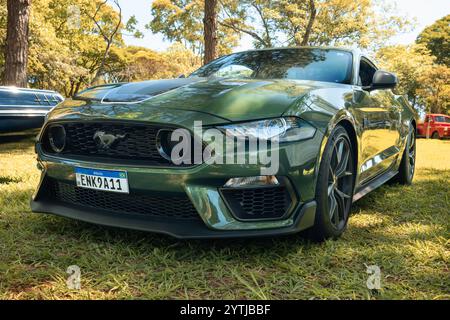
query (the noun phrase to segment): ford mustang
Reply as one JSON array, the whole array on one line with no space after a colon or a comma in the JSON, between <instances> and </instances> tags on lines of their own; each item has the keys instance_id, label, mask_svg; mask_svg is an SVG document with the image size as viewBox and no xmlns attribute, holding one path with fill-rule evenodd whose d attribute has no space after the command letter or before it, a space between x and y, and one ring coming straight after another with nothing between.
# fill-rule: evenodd
<instances>
[{"instance_id":1,"label":"ford mustang","mask_svg":"<svg viewBox=\"0 0 450 320\"><path fill-rule=\"evenodd\" d=\"M392 93L398 79L394 74L378 69L373 61L358 51L332 48L303 47L257 50L235 53L215 60L184 78L104 85L91 88L60 104L48 115L36 144L41 180L31 202L33 212L53 214L97 224L166 234L179 238L216 238L268 236L294 234L303 231L315 241L339 237L346 230L352 203L390 180L403 184L411 184L415 169L417 115L404 97Z\"/></svg>"}]
</instances>

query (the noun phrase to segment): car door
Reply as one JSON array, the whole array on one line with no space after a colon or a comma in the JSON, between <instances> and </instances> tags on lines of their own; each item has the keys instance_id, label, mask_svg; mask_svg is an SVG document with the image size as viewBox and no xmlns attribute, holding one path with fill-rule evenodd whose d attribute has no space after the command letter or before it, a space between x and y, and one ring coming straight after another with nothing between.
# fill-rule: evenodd
<instances>
[{"instance_id":1,"label":"car door","mask_svg":"<svg viewBox=\"0 0 450 320\"><path fill-rule=\"evenodd\" d=\"M363 57L360 60L358 85L356 87L359 102L356 110L359 114L358 118L361 119L362 134L361 132L362 162L359 174L360 182L363 183L386 171L392 165L399 150L400 138L399 118L401 113L401 104L396 100L394 95L391 90L370 90L374 74L377 70L374 64L367 59Z\"/></svg>"}]
</instances>

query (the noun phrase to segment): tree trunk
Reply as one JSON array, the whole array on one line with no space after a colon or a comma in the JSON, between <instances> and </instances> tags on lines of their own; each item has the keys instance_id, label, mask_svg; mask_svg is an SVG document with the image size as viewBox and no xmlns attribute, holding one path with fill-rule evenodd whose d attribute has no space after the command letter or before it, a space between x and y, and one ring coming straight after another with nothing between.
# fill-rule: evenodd
<instances>
[{"instance_id":1,"label":"tree trunk","mask_svg":"<svg viewBox=\"0 0 450 320\"><path fill-rule=\"evenodd\" d=\"M107 5L108 0L104 0L97 8L96 12L91 18L95 24L100 34L106 42L106 48L100 65L93 80L89 84L98 84L102 76L103 76L106 63L109 53L115 37L119 32L122 25L122 9L120 5L119 0L113 0L114 4L116 5L118 9L119 19L117 24L110 34L105 31L101 24L97 19L97 16L103 6Z\"/></svg>"},{"instance_id":2,"label":"tree trunk","mask_svg":"<svg viewBox=\"0 0 450 320\"><path fill-rule=\"evenodd\" d=\"M315 4L315 0L310 0L309 3L310 16L309 18L308 25L307 25L305 33L303 37L301 45L303 46L307 46L309 42L309 40L312 30L316 18L317 12L317 10Z\"/></svg>"},{"instance_id":3,"label":"tree trunk","mask_svg":"<svg viewBox=\"0 0 450 320\"><path fill-rule=\"evenodd\" d=\"M81 76L75 87L75 89L73 95L77 95L79 93L80 89L81 86L84 80L83 76L82 78Z\"/></svg>"},{"instance_id":4,"label":"tree trunk","mask_svg":"<svg viewBox=\"0 0 450 320\"><path fill-rule=\"evenodd\" d=\"M8 14L7 21L7 35L5 51L5 61L4 84L8 86L27 87L28 80L27 77L28 51L29 21L31 0L7 0L7 7Z\"/></svg>"},{"instance_id":5,"label":"tree trunk","mask_svg":"<svg viewBox=\"0 0 450 320\"><path fill-rule=\"evenodd\" d=\"M205 0L205 4L204 13L205 11L204 20L204 40L205 46L204 44L205 49L204 54L204 64L206 64L217 57L217 0Z\"/></svg>"},{"instance_id":6,"label":"tree trunk","mask_svg":"<svg viewBox=\"0 0 450 320\"><path fill-rule=\"evenodd\" d=\"M100 65L93 80L92 79L91 84L95 85L99 84L100 80L103 75L106 62L107 59L110 51L112 42L108 42L106 48Z\"/></svg>"}]
</instances>

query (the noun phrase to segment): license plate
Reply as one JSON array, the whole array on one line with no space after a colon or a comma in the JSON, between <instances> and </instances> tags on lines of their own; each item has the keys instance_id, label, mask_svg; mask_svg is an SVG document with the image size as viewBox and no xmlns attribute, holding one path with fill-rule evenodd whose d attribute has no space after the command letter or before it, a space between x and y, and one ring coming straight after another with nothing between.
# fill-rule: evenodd
<instances>
[{"instance_id":1,"label":"license plate","mask_svg":"<svg viewBox=\"0 0 450 320\"><path fill-rule=\"evenodd\" d=\"M113 192L122 193L129 193L129 188L127 172L123 171L116 171L104 170L81 168L75 168L76 179L76 183L78 187L96 190Z\"/></svg>"}]
</instances>

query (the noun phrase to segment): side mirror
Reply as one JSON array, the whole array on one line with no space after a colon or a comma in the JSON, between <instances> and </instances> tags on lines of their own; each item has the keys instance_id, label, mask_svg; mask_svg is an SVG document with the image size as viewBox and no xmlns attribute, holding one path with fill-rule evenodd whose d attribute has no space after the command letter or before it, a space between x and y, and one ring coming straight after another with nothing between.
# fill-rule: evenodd
<instances>
[{"instance_id":1,"label":"side mirror","mask_svg":"<svg viewBox=\"0 0 450 320\"><path fill-rule=\"evenodd\" d=\"M182 74L177 77L180 79L185 78L187 77L183 74Z\"/></svg>"},{"instance_id":2,"label":"side mirror","mask_svg":"<svg viewBox=\"0 0 450 320\"><path fill-rule=\"evenodd\" d=\"M369 91L381 89L392 89L396 87L398 83L398 79L396 75L392 73L386 71L378 70L374 75L373 80L371 85L368 89Z\"/></svg>"}]
</instances>

